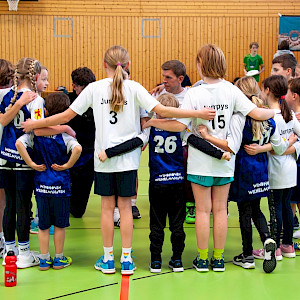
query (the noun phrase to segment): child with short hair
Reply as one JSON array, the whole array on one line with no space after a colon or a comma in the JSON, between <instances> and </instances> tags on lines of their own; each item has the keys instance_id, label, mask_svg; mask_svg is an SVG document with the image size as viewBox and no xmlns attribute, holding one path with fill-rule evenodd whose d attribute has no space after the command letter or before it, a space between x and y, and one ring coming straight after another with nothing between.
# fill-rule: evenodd
<instances>
[{"instance_id":1,"label":"child with short hair","mask_svg":"<svg viewBox=\"0 0 300 300\"><path fill-rule=\"evenodd\" d=\"M17 140L16 146L20 154L28 166L36 170L34 177L37 206L39 213L39 241L41 250L39 268L41 270L47 270L53 265L53 269L61 269L68 266L72 263L72 259L63 255L64 242L65 238L65 228L69 226L70 201L71 191L70 175L69 170L75 163L78 159L81 153L81 147L76 139L64 133L51 136L34 136L31 134L25 134ZM62 93L52 93L45 100L45 115L50 116L64 111L69 107L70 103L68 96ZM49 254L49 227L54 224L54 234L55 256L54 261ZM34 153L31 159L26 148L34 148ZM73 151L70 157L67 156L70 151Z\"/></svg>"},{"instance_id":2,"label":"child with short hair","mask_svg":"<svg viewBox=\"0 0 300 300\"><path fill-rule=\"evenodd\" d=\"M287 79L288 82L291 79L295 76L295 69L297 64L297 60L296 59L293 55L289 54L285 54L275 57L272 61L272 66L271 75L281 75Z\"/></svg>"},{"instance_id":3,"label":"child with short hair","mask_svg":"<svg viewBox=\"0 0 300 300\"><path fill-rule=\"evenodd\" d=\"M245 76L249 70L250 71L257 70L258 72L259 73L253 76L258 83L259 81L259 74L261 74L265 69L263 62L263 60L261 56L257 54L258 48L259 48L259 44L256 42L251 42L249 46L250 50L250 54L247 54L244 58L243 64L244 68L244 70Z\"/></svg>"},{"instance_id":4,"label":"child with short hair","mask_svg":"<svg viewBox=\"0 0 300 300\"><path fill-rule=\"evenodd\" d=\"M226 63L224 55L221 49L214 45L209 44L204 46L198 51L197 58L197 66L199 73L205 84L189 90L186 95L182 107L184 109L192 109L197 110L206 107L217 108L216 116L212 121L208 121L192 118L176 120L149 120L146 126L153 126L170 131L184 131L191 123L191 132L199 136L198 126L202 124L207 126L209 131L215 136L225 141L234 109L235 110L259 120L264 120L273 117L275 112L261 108L257 108L255 104L251 103L239 89L223 79L226 72ZM233 180L234 166L230 163L224 160L217 160L189 146L188 165L188 178L192 183L192 187L196 202L196 221L195 225L198 250L199 254L193 262L194 267L200 272L207 272L209 263L208 258L208 246L210 231L210 212L213 211L213 217L214 253L211 262L214 271L225 271L223 255L227 231L227 201L230 184Z\"/></svg>"}]
</instances>

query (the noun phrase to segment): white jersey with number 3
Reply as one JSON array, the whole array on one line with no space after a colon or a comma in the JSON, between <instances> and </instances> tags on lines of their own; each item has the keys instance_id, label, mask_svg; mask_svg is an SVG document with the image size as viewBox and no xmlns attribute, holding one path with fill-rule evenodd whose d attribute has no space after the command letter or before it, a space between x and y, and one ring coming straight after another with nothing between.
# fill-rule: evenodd
<instances>
[{"instance_id":1,"label":"white jersey with number 3","mask_svg":"<svg viewBox=\"0 0 300 300\"><path fill-rule=\"evenodd\" d=\"M204 125L208 127L208 132L213 136L225 140L228 132L231 119L234 111L240 112L244 115L246 115L256 107L237 87L226 81L223 80L215 84L203 84L197 87L188 90L183 102L182 109L187 109L200 110L206 107L212 108L216 110L216 117L211 121L194 118L180 119L178 120L188 126L190 123L192 133L199 136L198 125ZM227 161L214 158L192 147L189 147L188 158L188 167L187 174L196 175L220 177L232 177L234 174L234 170L231 163Z\"/></svg>"},{"instance_id":2,"label":"white jersey with number 3","mask_svg":"<svg viewBox=\"0 0 300 300\"><path fill-rule=\"evenodd\" d=\"M98 154L101 150L112 147L137 136L140 132L140 111L139 106L150 112L159 102L150 95L145 88L138 83L130 80L123 80L123 90L125 101L123 109L117 113L111 110L110 106L111 98L111 87L112 79L107 78L102 80L89 84L80 94L70 107L74 112L80 115L84 113L90 106L93 110L96 129L95 146L94 159L95 171L107 173L114 172L120 172L132 170L137 170L139 166L140 156L141 151L139 148L131 152L108 159L104 162L101 162L98 157Z\"/></svg>"}]
</instances>

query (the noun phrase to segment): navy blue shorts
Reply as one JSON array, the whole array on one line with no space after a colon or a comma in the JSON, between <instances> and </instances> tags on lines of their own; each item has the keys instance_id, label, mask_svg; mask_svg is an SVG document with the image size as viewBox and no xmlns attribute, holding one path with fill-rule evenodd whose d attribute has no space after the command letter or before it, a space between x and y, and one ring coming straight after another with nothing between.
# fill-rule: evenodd
<instances>
[{"instance_id":1,"label":"navy blue shorts","mask_svg":"<svg viewBox=\"0 0 300 300\"><path fill-rule=\"evenodd\" d=\"M38 211L39 223L39 229L44 230L49 229L51 225L61 228L70 227L69 221L70 205L70 197L62 197L42 196L36 195L36 199Z\"/></svg>"},{"instance_id":2,"label":"navy blue shorts","mask_svg":"<svg viewBox=\"0 0 300 300\"><path fill-rule=\"evenodd\" d=\"M122 197L131 197L136 195L136 188L137 170L132 170L130 171L119 172L111 173L107 173L95 172L95 176L94 193L103 196L110 196L114 195Z\"/></svg>"},{"instance_id":3,"label":"navy blue shorts","mask_svg":"<svg viewBox=\"0 0 300 300\"><path fill-rule=\"evenodd\" d=\"M291 199L291 201L289 202L296 204L300 203L300 191L298 186L295 187L291 189L293 189L293 193Z\"/></svg>"}]
</instances>

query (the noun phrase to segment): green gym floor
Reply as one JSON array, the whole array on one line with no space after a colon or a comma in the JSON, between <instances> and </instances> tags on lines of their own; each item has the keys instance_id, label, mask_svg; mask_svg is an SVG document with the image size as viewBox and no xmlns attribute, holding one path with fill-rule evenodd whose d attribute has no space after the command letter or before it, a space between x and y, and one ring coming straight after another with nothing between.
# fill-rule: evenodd
<instances>
[{"instance_id":1,"label":"green gym floor","mask_svg":"<svg viewBox=\"0 0 300 300\"><path fill-rule=\"evenodd\" d=\"M210 271L206 273L198 273L192 266L192 262L196 255L196 241L194 225L185 224L186 240L186 246L183 256L184 273L172 273L168 268L168 262L171 255L170 234L167 227L165 233L165 242L162 255L163 262L161 274L154 275L150 273L148 267L150 258L148 237L149 233L148 198L148 163L147 150L142 156L139 176L138 205L142 218L134 221L133 254L137 268L134 274L129 280L129 297L123 294L123 299L137 300L190 299L256 299L276 299L293 297L297 298L300 272L300 254L294 259L283 258L273 273L269 274L264 273L262 269L262 261L256 260L256 268L252 270L246 270L232 264L232 257L241 253L241 241L236 203L229 203L229 210L228 235L225 250L226 271L221 273ZM121 279L119 262L121 249L119 229L115 228L114 251L117 273L112 275L105 275L94 269L93 265L103 251L101 240L100 225L100 197L91 193L86 213L82 219L69 218L71 226L66 230L65 254L73 258L73 265L65 269L59 270L39 271L37 267L22 270L18 270L17 286L10 288L4 287L4 266L0 274L0 299L10 300L19 299L91 299L115 300L120 299ZM31 235L31 250L39 250L37 235ZM255 228L254 231L254 247L258 248L262 246ZM263 198L262 207L268 219L267 201ZM50 254L54 255L53 238L51 238ZM209 247L212 249L212 239Z\"/></svg>"}]
</instances>

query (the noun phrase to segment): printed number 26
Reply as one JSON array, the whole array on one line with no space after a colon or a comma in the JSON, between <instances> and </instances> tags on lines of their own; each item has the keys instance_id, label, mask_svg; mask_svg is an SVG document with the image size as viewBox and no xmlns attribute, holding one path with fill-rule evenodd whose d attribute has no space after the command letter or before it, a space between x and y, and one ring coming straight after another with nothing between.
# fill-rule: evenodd
<instances>
[{"instance_id":1,"label":"printed number 26","mask_svg":"<svg viewBox=\"0 0 300 300\"><path fill-rule=\"evenodd\" d=\"M217 124L218 128L223 129L225 126L225 115L218 115L217 122ZM215 119L213 119L212 122L212 128L215 129Z\"/></svg>"},{"instance_id":2,"label":"printed number 26","mask_svg":"<svg viewBox=\"0 0 300 300\"><path fill-rule=\"evenodd\" d=\"M159 136L155 136L153 140L156 143L155 150L156 153L162 153L166 152L170 154L175 152L177 147L176 143L177 137L175 136L170 136L166 138L166 140L161 136L157 135Z\"/></svg>"}]
</instances>

